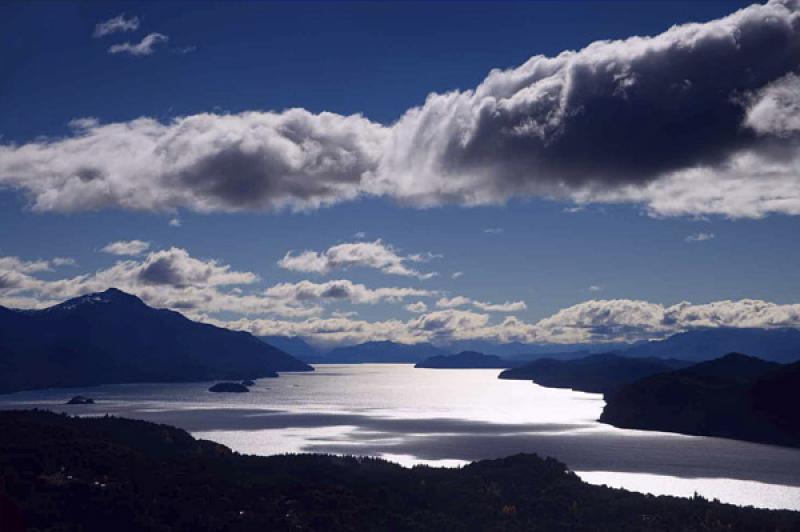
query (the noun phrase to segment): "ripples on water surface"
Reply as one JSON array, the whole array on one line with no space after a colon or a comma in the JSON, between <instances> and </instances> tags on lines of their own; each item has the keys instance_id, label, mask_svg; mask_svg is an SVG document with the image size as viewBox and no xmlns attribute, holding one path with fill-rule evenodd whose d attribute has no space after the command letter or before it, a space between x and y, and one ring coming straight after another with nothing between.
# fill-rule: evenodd
<instances>
[{"instance_id":1,"label":"ripples on water surface","mask_svg":"<svg viewBox=\"0 0 800 532\"><path fill-rule=\"evenodd\" d=\"M407 465L422 463L454 467L472 460L529 452L557 457L589 482L653 493L687 496L696 493L727 502L774 508L800 509L800 450L721 439L618 429L596 422L604 405L601 395L540 387L527 381L502 381L496 378L499 370L449 370L415 369L409 365L369 365L322 365L313 373L282 374L279 379L260 379L248 394L215 394L206 391L210 383L113 385L81 389L26 392L0 397L0 407L42 407L77 413L121 415L176 425L192 432L195 436L216 441L244 453L327 452L381 456ZM90 406L63 406L63 402L77 393L94 397L98 403Z\"/></svg>"}]
</instances>

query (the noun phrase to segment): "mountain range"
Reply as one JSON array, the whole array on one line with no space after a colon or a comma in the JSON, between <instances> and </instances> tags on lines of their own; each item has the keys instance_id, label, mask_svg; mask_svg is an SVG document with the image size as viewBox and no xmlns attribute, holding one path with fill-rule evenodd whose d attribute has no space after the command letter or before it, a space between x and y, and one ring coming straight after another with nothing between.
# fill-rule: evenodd
<instances>
[{"instance_id":1,"label":"mountain range","mask_svg":"<svg viewBox=\"0 0 800 532\"><path fill-rule=\"evenodd\" d=\"M513 367L519 363L506 360L496 355L488 355L473 351L464 351L460 353L452 355L440 355L427 358L417 363L414 368L449 369L502 369Z\"/></svg>"},{"instance_id":2,"label":"mountain range","mask_svg":"<svg viewBox=\"0 0 800 532\"><path fill-rule=\"evenodd\" d=\"M654 358L677 359L697 362L716 358L735 351L751 353L766 360L781 362L791 362L800 359L800 330L791 328L716 328L694 330L676 334L665 339L624 344L525 344L516 342L504 344L483 340L462 340L443 345L434 345L430 343L406 344L388 341L370 342L349 346L340 346L329 350L312 345L300 337L264 336L262 340L278 347L307 363L416 363L433 356L446 356L465 351L469 351L498 356L508 361L510 367L521 361L530 361L543 358L563 360L581 359L591 355L611 352L631 358Z\"/></svg>"},{"instance_id":3,"label":"mountain range","mask_svg":"<svg viewBox=\"0 0 800 532\"><path fill-rule=\"evenodd\" d=\"M112 383L197 381L225 379L237 380L276 376L278 371L312 371L311 367L288 354L259 340L252 335L192 321L177 312L149 307L137 297L113 288L103 292L85 295L42 310L19 310L0 307L0 392L53 387L74 387Z\"/></svg>"},{"instance_id":4,"label":"mountain range","mask_svg":"<svg viewBox=\"0 0 800 532\"><path fill-rule=\"evenodd\" d=\"M800 330L792 328L710 328L689 331L673 335L663 340L642 342L623 351L626 356L641 357L675 358L684 360L701 361L714 359L732 352L741 352L767 360L779 362L792 362L800 359Z\"/></svg>"},{"instance_id":5,"label":"mountain range","mask_svg":"<svg viewBox=\"0 0 800 532\"><path fill-rule=\"evenodd\" d=\"M416 363L429 357L449 355L450 352L427 343L415 344L405 344L387 341L376 341L363 343L355 346L335 348L325 354L324 361L332 363L357 363L361 362L382 363Z\"/></svg>"}]
</instances>

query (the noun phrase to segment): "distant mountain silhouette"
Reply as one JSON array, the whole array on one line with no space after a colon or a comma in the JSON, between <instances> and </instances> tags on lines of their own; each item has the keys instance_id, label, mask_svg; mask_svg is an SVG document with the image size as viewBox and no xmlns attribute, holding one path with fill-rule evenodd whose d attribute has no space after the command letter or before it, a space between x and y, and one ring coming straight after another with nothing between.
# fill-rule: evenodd
<instances>
[{"instance_id":1,"label":"distant mountain silhouette","mask_svg":"<svg viewBox=\"0 0 800 532\"><path fill-rule=\"evenodd\" d=\"M800 447L800 411L797 407L800 402L800 362L784 365L737 353L731 353L721 358L672 372L650 376L624 386L606 395L606 405L600 420L619 427L644 429L723 437Z\"/></svg>"},{"instance_id":2,"label":"distant mountain silhouette","mask_svg":"<svg viewBox=\"0 0 800 532\"><path fill-rule=\"evenodd\" d=\"M471 340L459 340L437 346L452 353L467 351L474 351L486 354L496 355L508 360L532 360L545 357L550 358L578 358L593 354L614 351L618 351L630 348L633 344L626 343L582 344L529 344L517 342L501 343L488 340L475 339Z\"/></svg>"},{"instance_id":3,"label":"distant mountain silhouette","mask_svg":"<svg viewBox=\"0 0 800 532\"><path fill-rule=\"evenodd\" d=\"M82 296L43 310L16 310L0 307L0 392L50 387L70 387L113 383L194 381L226 379L236 380L272 376L278 371L309 371L311 367L244 332L238 332L191 321L177 312L149 307L137 297L113 288L103 292Z\"/></svg>"},{"instance_id":4,"label":"distant mountain silhouette","mask_svg":"<svg viewBox=\"0 0 800 532\"><path fill-rule=\"evenodd\" d=\"M426 358L415 365L416 368L455 369L477 369L481 368L490 369L503 369L515 366L520 363L505 360L495 355L488 355L472 351L466 351L453 355L442 355Z\"/></svg>"},{"instance_id":5,"label":"distant mountain silhouette","mask_svg":"<svg viewBox=\"0 0 800 532\"><path fill-rule=\"evenodd\" d=\"M330 363L416 363L429 357L450 355L449 352L427 343L413 344L405 344L388 341L377 341L364 343L348 347L341 347L333 349L324 356L323 361Z\"/></svg>"},{"instance_id":6,"label":"distant mountain silhouette","mask_svg":"<svg viewBox=\"0 0 800 532\"><path fill-rule=\"evenodd\" d=\"M386 362L415 363L434 356L445 356L464 351L471 351L489 355L495 355L512 362L523 362L544 359L570 360L611 352L627 357L674 359L693 361L710 360L735 351L751 353L764 359L785 362L800 360L800 330L790 328L768 329L717 328L690 331L673 335L663 340L628 343L579 344L528 344L516 342L500 343L488 340L460 340L444 344L421 343L412 345L386 341L370 342L349 346L343 346L328 350L311 345L300 337L282 336L261 336L262 340L308 363L331 363Z\"/></svg>"},{"instance_id":7,"label":"distant mountain silhouette","mask_svg":"<svg viewBox=\"0 0 800 532\"><path fill-rule=\"evenodd\" d=\"M604 393L648 375L671 371L677 368L689 366L690 362L670 359L634 358L623 356L613 353L604 353L573 360L540 359L516 368L506 370L498 376L502 379L531 380L545 387L567 388L594 393Z\"/></svg>"},{"instance_id":8,"label":"distant mountain silhouette","mask_svg":"<svg viewBox=\"0 0 800 532\"><path fill-rule=\"evenodd\" d=\"M310 344L300 337L294 336L259 336L257 338L268 344L281 350L307 363L313 363L324 359L325 350L316 347Z\"/></svg>"},{"instance_id":9,"label":"distant mountain silhouette","mask_svg":"<svg viewBox=\"0 0 800 532\"><path fill-rule=\"evenodd\" d=\"M742 352L768 360L779 362L792 362L800 360L800 330L791 328L768 329L756 328L716 328L690 331L673 335L663 340L640 343L623 352L625 356L671 358L698 361L715 359L731 352Z\"/></svg>"}]
</instances>

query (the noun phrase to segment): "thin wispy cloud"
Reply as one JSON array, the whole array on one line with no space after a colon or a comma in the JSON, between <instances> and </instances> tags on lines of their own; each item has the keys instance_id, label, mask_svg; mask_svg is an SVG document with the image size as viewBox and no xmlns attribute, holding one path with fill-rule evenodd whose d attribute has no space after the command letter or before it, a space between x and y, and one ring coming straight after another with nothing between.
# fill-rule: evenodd
<instances>
[{"instance_id":1,"label":"thin wispy cloud","mask_svg":"<svg viewBox=\"0 0 800 532\"><path fill-rule=\"evenodd\" d=\"M118 241L110 243L103 247L100 251L111 254L122 256L136 256L141 254L148 250L150 246L149 242L138 240L130 240L128 241Z\"/></svg>"},{"instance_id":2,"label":"thin wispy cloud","mask_svg":"<svg viewBox=\"0 0 800 532\"><path fill-rule=\"evenodd\" d=\"M486 312L495 312L508 313L521 311L527 309L527 304L523 301L507 301L499 304L479 301L468 298L464 296L456 296L451 298L443 297L436 301L436 306L440 308L456 308L470 306Z\"/></svg>"},{"instance_id":3,"label":"thin wispy cloud","mask_svg":"<svg viewBox=\"0 0 800 532\"><path fill-rule=\"evenodd\" d=\"M421 301L418 301L413 303L407 304L404 308L408 311L417 314L427 312L428 308L427 304Z\"/></svg>"},{"instance_id":4,"label":"thin wispy cloud","mask_svg":"<svg viewBox=\"0 0 800 532\"><path fill-rule=\"evenodd\" d=\"M164 45L168 40L168 36L158 33L150 33L137 43L126 42L112 45L107 51L111 54L126 54L138 57L148 56L153 54L159 46Z\"/></svg>"},{"instance_id":5,"label":"thin wispy cloud","mask_svg":"<svg viewBox=\"0 0 800 532\"><path fill-rule=\"evenodd\" d=\"M68 257L54 257L51 261L54 266L77 266L77 263L75 259Z\"/></svg>"},{"instance_id":6,"label":"thin wispy cloud","mask_svg":"<svg viewBox=\"0 0 800 532\"><path fill-rule=\"evenodd\" d=\"M715 234L708 232L700 232L689 235L685 239L685 241L690 243L697 242L701 242L711 240L715 238Z\"/></svg>"},{"instance_id":7,"label":"thin wispy cloud","mask_svg":"<svg viewBox=\"0 0 800 532\"><path fill-rule=\"evenodd\" d=\"M137 16L126 17L124 13L105 21L98 23L95 27L93 35L95 38L99 38L116 33L136 31L140 25L140 20Z\"/></svg>"},{"instance_id":8,"label":"thin wispy cloud","mask_svg":"<svg viewBox=\"0 0 800 532\"><path fill-rule=\"evenodd\" d=\"M25 260L12 256L8 256L4 257L0 257L0 269L7 271L13 271L27 274L52 270L51 269L51 261L45 260Z\"/></svg>"},{"instance_id":9,"label":"thin wispy cloud","mask_svg":"<svg viewBox=\"0 0 800 532\"><path fill-rule=\"evenodd\" d=\"M483 230L484 233L489 234L499 234L504 232L503 228L496 227L494 228L487 228Z\"/></svg>"}]
</instances>

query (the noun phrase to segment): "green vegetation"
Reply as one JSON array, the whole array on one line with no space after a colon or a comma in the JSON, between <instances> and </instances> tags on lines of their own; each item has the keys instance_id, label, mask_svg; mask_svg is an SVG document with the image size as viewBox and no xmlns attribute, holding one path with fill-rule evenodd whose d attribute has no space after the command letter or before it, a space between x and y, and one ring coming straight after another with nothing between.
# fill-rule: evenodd
<instances>
[{"instance_id":1,"label":"green vegetation","mask_svg":"<svg viewBox=\"0 0 800 532\"><path fill-rule=\"evenodd\" d=\"M696 498L655 497L586 484L555 460L528 455L481 461L459 469L420 467L409 469L378 459L309 455L260 457L240 455L218 444L192 438L187 432L167 426L118 418L78 418L41 411L0 411L0 512L4 532L28 526L30 530L136 531L393 530L608 530L701 530L705 531L764 530L781 531L800 530L800 513L740 508Z\"/></svg>"}]
</instances>

